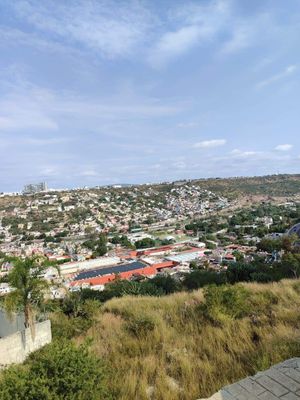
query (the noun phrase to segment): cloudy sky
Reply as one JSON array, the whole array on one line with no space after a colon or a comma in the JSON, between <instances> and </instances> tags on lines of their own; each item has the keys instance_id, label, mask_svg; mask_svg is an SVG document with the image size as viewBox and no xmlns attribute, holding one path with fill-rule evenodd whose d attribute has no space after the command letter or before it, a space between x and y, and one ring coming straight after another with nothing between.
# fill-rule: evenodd
<instances>
[{"instance_id":1,"label":"cloudy sky","mask_svg":"<svg viewBox=\"0 0 300 400\"><path fill-rule=\"evenodd\" d=\"M202 177L254 175L300 171L300 4L298 0L194 0L133 0L0 0L0 191L20 190L25 183L44 180L54 188L117 183L136 183Z\"/></svg>"}]
</instances>

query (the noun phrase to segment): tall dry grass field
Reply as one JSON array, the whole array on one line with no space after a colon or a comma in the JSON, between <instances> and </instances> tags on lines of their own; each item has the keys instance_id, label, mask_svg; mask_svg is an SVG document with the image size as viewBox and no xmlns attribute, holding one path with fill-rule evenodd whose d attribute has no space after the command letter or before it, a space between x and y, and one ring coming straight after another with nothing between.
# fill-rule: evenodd
<instances>
[{"instance_id":1,"label":"tall dry grass field","mask_svg":"<svg viewBox=\"0 0 300 400\"><path fill-rule=\"evenodd\" d=\"M239 316L231 316L230 310L206 309L203 290L190 293L179 293L164 297L126 297L109 301L102 308L93 326L88 332L88 337L92 337L92 351L100 357L107 360L112 369L111 385L118 400L195 400L202 397L207 397L225 385L252 374L284 359L295 356L300 356L300 281L284 281L274 284L247 284L243 285L247 292L248 310Z\"/></svg>"}]
</instances>

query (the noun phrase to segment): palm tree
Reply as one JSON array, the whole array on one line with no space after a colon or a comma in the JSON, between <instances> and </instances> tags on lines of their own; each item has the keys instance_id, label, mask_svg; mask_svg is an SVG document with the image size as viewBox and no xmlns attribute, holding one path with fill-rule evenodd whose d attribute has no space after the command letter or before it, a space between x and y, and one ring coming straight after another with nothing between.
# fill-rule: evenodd
<instances>
[{"instance_id":1,"label":"palm tree","mask_svg":"<svg viewBox=\"0 0 300 400\"><path fill-rule=\"evenodd\" d=\"M5 296L4 307L11 316L15 312L23 312L25 320L25 328L30 328L32 337L35 335L35 316L38 309L40 309L43 303L46 292L49 287L48 282L41 276L47 267L36 258L25 258L24 260L18 259L14 262L14 266L13 268L7 277L9 285L13 288L12 292Z\"/></svg>"}]
</instances>

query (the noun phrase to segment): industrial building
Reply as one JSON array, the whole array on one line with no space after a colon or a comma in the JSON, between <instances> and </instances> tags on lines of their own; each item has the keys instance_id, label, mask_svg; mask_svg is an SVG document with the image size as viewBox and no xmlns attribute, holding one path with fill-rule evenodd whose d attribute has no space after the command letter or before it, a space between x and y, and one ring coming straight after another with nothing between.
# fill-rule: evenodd
<instances>
[{"instance_id":1,"label":"industrial building","mask_svg":"<svg viewBox=\"0 0 300 400\"><path fill-rule=\"evenodd\" d=\"M96 286L104 288L104 285L115 280L117 276L122 279L128 279L135 275L139 275L143 276L152 277L154 276L163 269L175 267L178 263L171 261L166 261L155 264L149 265L143 262L139 261L135 261L133 262L119 265L90 271L86 271L78 274L70 284L71 288L77 287L88 286Z\"/></svg>"},{"instance_id":2,"label":"industrial building","mask_svg":"<svg viewBox=\"0 0 300 400\"><path fill-rule=\"evenodd\" d=\"M119 257L101 257L99 258L89 260L65 263L60 266L60 271L63 276L73 274L79 272L77 271L90 270L94 270L98 268L106 267L117 264L121 261Z\"/></svg>"}]
</instances>

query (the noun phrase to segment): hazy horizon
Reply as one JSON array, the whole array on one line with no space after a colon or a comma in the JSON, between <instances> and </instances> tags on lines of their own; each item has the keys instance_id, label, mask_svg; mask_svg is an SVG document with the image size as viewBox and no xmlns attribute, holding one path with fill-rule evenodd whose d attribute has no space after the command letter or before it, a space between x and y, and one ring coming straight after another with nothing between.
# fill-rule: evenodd
<instances>
[{"instance_id":1,"label":"hazy horizon","mask_svg":"<svg viewBox=\"0 0 300 400\"><path fill-rule=\"evenodd\" d=\"M92 189L105 187L122 186L122 187L150 185L160 185L173 183L182 181L191 182L203 181L212 180L218 180L253 179L258 178L256 179L278 176L296 176L300 175L300 173L274 173L276 174L256 175L246 175L226 176L222 177L218 176L214 176L205 178L204 177L184 178L180 178L172 180L153 181L137 182L125 183L127 182L113 183L89 185L84 185L60 187L56 186L49 186L47 181L41 181L29 182L32 184L37 184L42 182L46 183L47 187L47 191L70 191L80 189ZM0 191L0 193L9 194L22 194L25 185L17 190L7 191Z\"/></svg>"}]
</instances>

